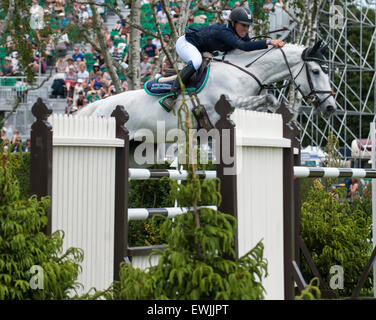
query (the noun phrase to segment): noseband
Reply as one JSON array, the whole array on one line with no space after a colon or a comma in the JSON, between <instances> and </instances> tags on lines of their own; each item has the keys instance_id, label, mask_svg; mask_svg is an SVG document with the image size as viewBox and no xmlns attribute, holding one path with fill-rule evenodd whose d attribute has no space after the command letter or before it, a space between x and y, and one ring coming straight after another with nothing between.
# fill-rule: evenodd
<instances>
[{"instance_id":1,"label":"noseband","mask_svg":"<svg viewBox=\"0 0 376 320\"><path fill-rule=\"evenodd\" d=\"M311 76L309 72L308 61L313 61L317 62L322 61L311 57L307 57L306 51L308 48L303 52L302 57L303 63L302 67L295 77L293 75L286 56L285 52L280 48L285 62L289 71L290 79L288 84L279 86L263 84L258 77L246 69L247 68L263 56L275 48L273 47L264 53L251 62L247 64L244 68L232 63L226 59L224 54L221 59L213 58L214 61L222 62L223 63L228 64L244 72L253 78L258 84L260 88L258 94L259 95L263 89L268 89L272 89L271 90L284 88L290 85L290 83L293 83L296 89L300 92L304 99L310 100L314 104L315 108L317 108L332 96L336 96L334 92L329 90L317 90L314 88ZM305 66L307 76L307 80L309 85L310 92L306 95L301 91L300 86L296 83L296 79L302 71ZM320 99L318 94L328 94L324 99Z\"/></svg>"}]
</instances>

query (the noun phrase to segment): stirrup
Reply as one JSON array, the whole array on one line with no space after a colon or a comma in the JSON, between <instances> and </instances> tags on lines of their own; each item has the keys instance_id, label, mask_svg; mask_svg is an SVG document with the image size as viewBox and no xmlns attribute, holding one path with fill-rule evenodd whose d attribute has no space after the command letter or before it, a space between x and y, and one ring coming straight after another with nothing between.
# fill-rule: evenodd
<instances>
[{"instance_id":1,"label":"stirrup","mask_svg":"<svg viewBox=\"0 0 376 320\"><path fill-rule=\"evenodd\" d=\"M163 97L158 101L159 103L166 112L170 112L173 108L175 104L177 97L177 95L173 93L172 93Z\"/></svg>"}]
</instances>

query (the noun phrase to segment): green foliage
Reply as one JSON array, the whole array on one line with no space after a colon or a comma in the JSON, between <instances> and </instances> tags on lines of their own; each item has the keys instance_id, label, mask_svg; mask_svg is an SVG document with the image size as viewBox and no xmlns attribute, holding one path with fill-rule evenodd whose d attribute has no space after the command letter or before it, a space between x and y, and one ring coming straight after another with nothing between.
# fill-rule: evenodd
<instances>
[{"instance_id":1,"label":"green foliage","mask_svg":"<svg viewBox=\"0 0 376 320\"><path fill-rule=\"evenodd\" d=\"M339 290L339 294L347 296L351 294L369 258L372 245L369 241L371 221L370 215L360 209L361 205L352 208L348 202L341 203L338 199L336 191L326 192L322 184L317 180L315 180L314 186L309 193L308 200L302 204L301 217L302 236L306 244L312 255L313 260L326 283L330 282L331 275L329 272L331 266L338 265L342 266L344 270L344 290ZM304 259L302 259L302 270L303 274L306 279L312 277L309 268ZM372 287L372 278L368 277L365 286L366 289Z\"/></svg>"},{"instance_id":2,"label":"green foliage","mask_svg":"<svg viewBox=\"0 0 376 320\"><path fill-rule=\"evenodd\" d=\"M158 265L150 267L147 271L133 268L131 264L123 263L121 270L119 282L114 283L113 298L118 299L214 299L262 299L264 291L261 282L262 277L266 271L266 263L263 257L263 246L260 241L249 253L239 259L234 260L233 239L233 225L236 221L231 216L203 208L200 212L201 228L196 227L193 213L181 215L174 220L166 219L162 225L162 231L168 242L168 248L164 251L155 251L161 255Z\"/></svg>"},{"instance_id":3,"label":"green foliage","mask_svg":"<svg viewBox=\"0 0 376 320\"><path fill-rule=\"evenodd\" d=\"M301 293L299 296L295 297L295 300L316 300L321 298L321 293L319 287L319 279L315 277L310 282L306 287Z\"/></svg>"},{"instance_id":4,"label":"green foliage","mask_svg":"<svg viewBox=\"0 0 376 320\"><path fill-rule=\"evenodd\" d=\"M15 177L13 166L9 164L4 156L0 168L0 295L0 299L67 299L69 291L75 289L79 285L76 281L80 268L79 264L83 258L82 250L71 248L64 253L62 249L64 235L62 231L48 236L41 232L47 223L46 213L50 206L50 200L46 197L39 200L34 196L23 200L20 195L19 181ZM43 283L44 289L31 289L30 282L32 275L30 269L34 264L42 267L44 272Z\"/></svg>"},{"instance_id":5,"label":"green foliage","mask_svg":"<svg viewBox=\"0 0 376 320\"><path fill-rule=\"evenodd\" d=\"M160 227L162 239L166 239L167 249L163 251L158 250L154 254L161 254L158 265L152 266L145 271L133 268L132 264L123 263L120 273L120 281L114 283L112 293L108 297L116 299L262 299L265 292L260 280L267 274L266 262L263 258L263 245L260 241L251 251L239 259L235 259L234 244L234 229L237 222L232 216L208 209L200 209L199 214L200 226L197 227L195 215L191 212L178 216L173 220L163 217L162 223ZM176 181L170 180L171 190L170 194L172 199L177 199L180 206L191 207L194 200L198 198L198 205L211 203L218 204L220 200L217 179L205 180L193 179L193 183L189 183L178 185Z\"/></svg>"},{"instance_id":6,"label":"green foliage","mask_svg":"<svg viewBox=\"0 0 376 320\"><path fill-rule=\"evenodd\" d=\"M14 173L15 178L19 181L20 194L20 198L25 200L29 198L30 192L29 194L30 186L30 153L24 152L17 152L15 153L9 153L5 156L7 156L7 160L8 166L11 165Z\"/></svg>"}]
</instances>

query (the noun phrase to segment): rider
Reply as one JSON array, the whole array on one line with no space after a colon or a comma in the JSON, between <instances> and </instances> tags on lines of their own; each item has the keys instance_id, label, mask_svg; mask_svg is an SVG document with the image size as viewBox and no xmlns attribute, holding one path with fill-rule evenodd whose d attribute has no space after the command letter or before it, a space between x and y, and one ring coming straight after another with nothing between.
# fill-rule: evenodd
<instances>
[{"instance_id":1,"label":"rider","mask_svg":"<svg viewBox=\"0 0 376 320\"><path fill-rule=\"evenodd\" d=\"M193 74L200 68L202 61L202 52L210 52L219 51L226 52L236 48L246 51L265 49L270 45L278 48L284 45L283 40L269 40L251 41L248 32L251 25L254 25L252 14L248 8L242 7L237 7L232 10L227 24L217 24L209 26L205 26L194 29L188 28L185 35L181 36L176 43L176 50L178 54L187 65L179 72L180 78L185 86ZM165 107L171 110L176 99L180 88L180 82L178 76L172 86L170 95L163 99L163 103Z\"/></svg>"}]
</instances>

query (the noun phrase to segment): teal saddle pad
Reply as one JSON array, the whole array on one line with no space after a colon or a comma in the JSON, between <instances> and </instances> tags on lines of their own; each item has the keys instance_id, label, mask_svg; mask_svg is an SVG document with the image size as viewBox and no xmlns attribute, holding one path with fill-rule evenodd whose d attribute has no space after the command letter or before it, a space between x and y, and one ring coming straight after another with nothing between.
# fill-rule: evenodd
<instances>
[{"instance_id":1,"label":"teal saddle pad","mask_svg":"<svg viewBox=\"0 0 376 320\"><path fill-rule=\"evenodd\" d=\"M153 80L151 80L144 83L144 90L145 90L147 94L154 96L164 96L169 94L173 83L173 81L158 83L160 82ZM187 91L191 91L193 90L197 92L195 93L199 93L205 86L207 82L209 76L210 68L210 64L204 71L201 76L200 79L193 88L187 88Z\"/></svg>"}]
</instances>

